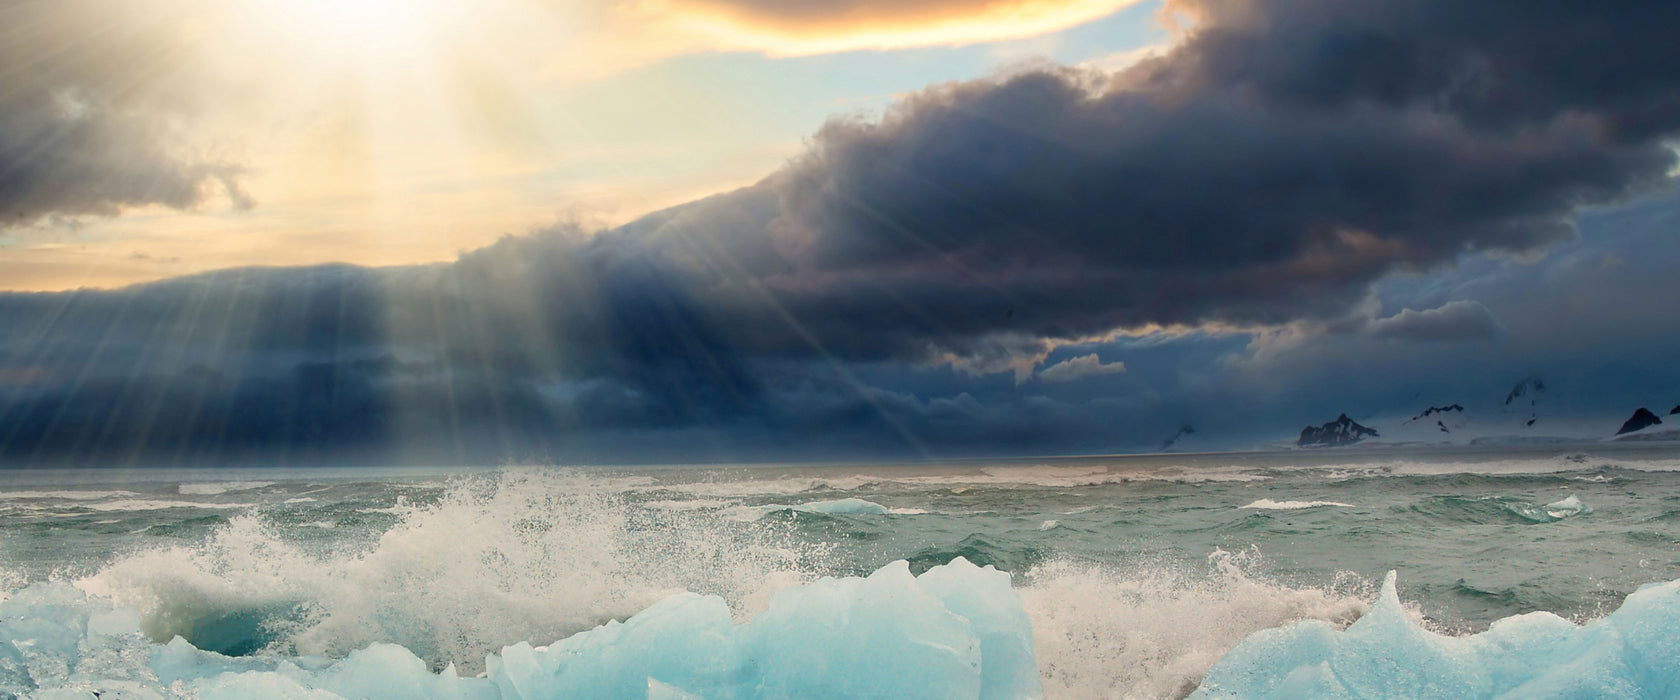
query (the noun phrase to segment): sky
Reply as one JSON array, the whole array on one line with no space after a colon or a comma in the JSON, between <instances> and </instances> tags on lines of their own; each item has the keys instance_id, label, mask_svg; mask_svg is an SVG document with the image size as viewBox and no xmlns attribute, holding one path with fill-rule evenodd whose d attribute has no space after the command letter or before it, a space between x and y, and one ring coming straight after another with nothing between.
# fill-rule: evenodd
<instances>
[{"instance_id":1,"label":"sky","mask_svg":"<svg viewBox=\"0 0 1680 700\"><path fill-rule=\"evenodd\" d=\"M607 463L946 458L1149 451L1191 425L1196 449L1268 446L1344 413L1364 422L1406 418L1430 406L1460 403L1525 437L1607 435L1636 407L1680 407L1680 48L1669 35L1680 19L1673 3L1410 0L475 0L0 0L0 463L9 466ZM1519 410L1506 397L1540 379L1546 406Z\"/></svg>"}]
</instances>

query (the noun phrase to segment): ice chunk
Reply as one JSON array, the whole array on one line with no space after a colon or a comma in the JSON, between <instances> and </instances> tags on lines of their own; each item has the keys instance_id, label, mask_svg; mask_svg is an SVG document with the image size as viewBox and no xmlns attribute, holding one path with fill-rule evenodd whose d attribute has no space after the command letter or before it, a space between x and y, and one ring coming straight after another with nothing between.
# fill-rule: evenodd
<instances>
[{"instance_id":1,"label":"ice chunk","mask_svg":"<svg viewBox=\"0 0 1680 700\"><path fill-rule=\"evenodd\" d=\"M1039 696L1042 690L1035 657L1030 619L1007 573L988 567L981 569L960 556L947 565L931 569L916 579L922 588L941 600L948 610L966 619L980 638L982 662L982 700Z\"/></svg>"},{"instance_id":2,"label":"ice chunk","mask_svg":"<svg viewBox=\"0 0 1680 700\"><path fill-rule=\"evenodd\" d=\"M1308 621L1252 635L1223 657L1206 675L1194 698L1502 698L1675 697L1680 688L1680 641L1671 631L1680 623L1680 581L1640 588L1612 615L1580 627L1543 611L1504 619L1479 634L1457 638L1434 634L1415 625L1401 608L1392 571L1385 581L1376 606L1344 632L1320 621Z\"/></svg>"},{"instance_id":3,"label":"ice chunk","mask_svg":"<svg viewBox=\"0 0 1680 700\"><path fill-rule=\"evenodd\" d=\"M1028 618L1007 574L958 559L915 578L904 561L895 562L864 578L827 578L779 592L752 620L736 626L723 598L686 593L673 595L621 622L613 622L539 648L522 642L488 658L484 678L460 678L450 669L435 675L408 648L376 643L334 663L321 658L231 657L196 649L180 638L152 650L149 668L159 682L203 700L240 698L315 700L362 697L371 700L558 700L562 698L693 700L745 700L761 698L855 698L1009 700L1042 696Z\"/></svg>"},{"instance_id":4,"label":"ice chunk","mask_svg":"<svg viewBox=\"0 0 1680 700\"><path fill-rule=\"evenodd\" d=\"M810 585L782 592L742 630L743 652L759 670L752 696L862 698L982 698L982 661L979 636L969 621L951 612L940 599L917 584L905 561L898 561L864 578L822 579Z\"/></svg>"},{"instance_id":5,"label":"ice chunk","mask_svg":"<svg viewBox=\"0 0 1680 700\"><path fill-rule=\"evenodd\" d=\"M595 698L696 697L717 700L756 698L1032 698L1040 694L1028 620L1006 574L959 559L915 578L904 561L892 563L866 578L827 578L777 594L766 609L744 625L734 626L721 598L688 594L674 596L625 621L576 635L540 651L522 643L489 660L489 674L505 697L536 698L589 697Z\"/></svg>"},{"instance_id":6,"label":"ice chunk","mask_svg":"<svg viewBox=\"0 0 1680 700\"><path fill-rule=\"evenodd\" d=\"M646 697L651 679L681 687L708 697L707 688L728 688L742 671L729 609L721 598L685 593L667 598L621 623L616 622L561 640L540 651L525 642L504 649L500 657L487 659L488 674L506 699L539 700L585 697L609 699Z\"/></svg>"},{"instance_id":7,"label":"ice chunk","mask_svg":"<svg viewBox=\"0 0 1680 700\"><path fill-rule=\"evenodd\" d=\"M1590 514L1593 510L1588 506L1576 495L1572 495L1562 500L1547 504L1544 508L1547 514L1554 519L1560 519L1577 515Z\"/></svg>"},{"instance_id":8,"label":"ice chunk","mask_svg":"<svg viewBox=\"0 0 1680 700\"><path fill-rule=\"evenodd\" d=\"M857 498L844 498L839 500L818 501L792 506L792 509L801 511L831 514L867 514L874 515L885 514L889 512L885 506L866 500Z\"/></svg>"}]
</instances>

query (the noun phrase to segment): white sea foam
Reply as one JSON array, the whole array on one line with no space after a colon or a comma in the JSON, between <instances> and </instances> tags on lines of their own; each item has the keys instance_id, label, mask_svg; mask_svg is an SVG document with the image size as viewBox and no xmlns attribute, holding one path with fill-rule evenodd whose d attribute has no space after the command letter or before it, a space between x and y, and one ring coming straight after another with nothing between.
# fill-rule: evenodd
<instances>
[{"instance_id":1,"label":"white sea foam","mask_svg":"<svg viewBox=\"0 0 1680 700\"><path fill-rule=\"evenodd\" d=\"M910 508L890 508L874 502L856 498L845 498L834 500L815 501L792 505L770 504L755 506L739 506L727 509L725 515L736 520L747 521L755 521L771 513L786 511L840 515L914 515L927 513L924 509Z\"/></svg>"},{"instance_id":2,"label":"white sea foam","mask_svg":"<svg viewBox=\"0 0 1680 700\"><path fill-rule=\"evenodd\" d=\"M1579 515L1590 514L1593 510L1576 495L1571 495L1566 498L1558 501L1546 504L1543 508L1549 516L1559 519Z\"/></svg>"},{"instance_id":3,"label":"white sea foam","mask_svg":"<svg viewBox=\"0 0 1680 700\"><path fill-rule=\"evenodd\" d=\"M673 491L701 497L741 497L786 496L825 491L847 492L884 485L948 489L960 495L974 487L1018 487L1071 488L1157 481L1162 482L1195 483L1264 481L1270 477L1257 470L1244 467L1210 468L1168 467L1152 469L1129 469L1115 470L1103 465L1033 465L984 467L973 471L957 471L935 474L875 474L800 476L781 475L771 478L755 478L750 474L720 474L709 480L689 483L661 483L646 488Z\"/></svg>"},{"instance_id":4,"label":"white sea foam","mask_svg":"<svg viewBox=\"0 0 1680 700\"><path fill-rule=\"evenodd\" d=\"M1230 649L1254 632L1301 620L1320 620L1343 627L1364 613L1369 586L1350 574L1321 588L1291 588L1252 577L1247 571L1257 563L1254 554L1214 552L1205 571L1147 563L1124 568L1057 560L1035 568L1018 585L1032 622L1038 661L1048 699L1181 697L1195 688L1205 671Z\"/></svg>"},{"instance_id":5,"label":"white sea foam","mask_svg":"<svg viewBox=\"0 0 1680 700\"><path fill-rule=\"evenodd\" d=\"M958 473L894 478L892 482L941 486L953 485L976 486L1033 486L1051 488L1069 488L1155 481L1187 483L1263 481L1270 477L1248 468L1197 468L1175 467L1115 470L1103 465L1085 466L1034 465L982 468L979 474Z\"/></svg>"},{"instance_id":6,"label":"white sea foam","mask_svg":"<svg viewBox=\"0 0 1680 700\"><path fill-rule=\"evenodd\" d=\"M1611 468L1650 472L1680 472L1680 459L1646 459L1626 457L1606 457L1582 454L1540 458L1434 461L1399 459L1376 462L1339 465L1312 465L1292 467L1279 467L1279 470L1321 472L1328 478L1335 480L1370 477L1472 475L1495 476L1528 476L1595 472ZM1602 475L1591 475L1583 478L1590 480L1608 480Z\"/></svg>"},{"instance_id":7,"label":"white sea foam","mask_svg":"<svg viewBox=\"0 0 1680 700\"><path fill-rule=\"evenodd\" d=\"M138 496L135 492L123 490L79 491L52 490L54 491L18 491L0 492L0 500L8 500L12 499L21 500L44 499L69 500L79 501L131 497Z\"/></svg>"},{"instance_id":8,"label":"white sea foam","mask_svg":"<svg viewBox=\"0 0 1680 700\"><path fill-rule=\"evenodd\" d=\"M737 523L719 516L738 501L719 497L692 509L675 505L700 501L638 503L590 476L535 470L514 470L454 482L432 506L395 506L398 523L366 547L322 556L289 540L263 517L239 515L201 546L160 548L123 558L77 584L135 612L97 611L53 630L113 629L129 617L155 641L180 633L203 640L207 629L242 625L272 652L353 656L328 668L328 660L290 659L298 670L278 675L276 657L231 659L197 655L182 644L124 648L73 667L74 673L93 673L104 661L166 659L163 668L195 672L201 699L238 696L236 683L294 683L361 678L357 697L457 697L404 693L410 688L460 687L482 668L484 654L521 641L542 644L640 613L642 630L657 629L659 619L687 624L685 591L720 594L725 615L743 623L766 610L774 593L814 579L828 553L820 546L790 542L784 522ZM1258 577L1254 555L1218 553L1202 568L1142 561L1105 566L1055 557L1014 580L1032 628L1038 671L1050 699L1182 697L1225 652L1252 633L1299 620L1323 620L1338 628L1362 614L1371 587L1351 574L1317 587L1291 587ZM527 646L497 663L531 663L516 671L526 673L563 657L558 651L608 649L629 624L605 628L543 650ZM876 516L896 511L871 500L819 498L786 505ZM1577 496L1533 507L1562 518L1591 511ZM741 634L761 644L813 645L806 634ZM828 594L857 584L822 584L802 599L833 611ZM430 675L410 651L437 669L450 660L467 670L466 677ZM678 635L673 643L648 649L703 649L693 635ZM1339 502L1260 500L1275 506L1347 507ZM74 655L100 646L70 639L59 647ZM684 698L678 685L654 687L665 698ZM59 615L49 595L40 610ZM399 676L414 686L390 685Z\"/></svg>"},{"instance_id":9,"label":"white sea foam","mask_svg":"<svg viewBox=\"0 0 1680 700\"><path fill-rule=\"evenodd\" d=\"M102 512L146 511L180 508L191 508L223 510L245 509L255 507L255 503L217 503L190 501L138 499L123 499L119 500L77 505L78 508Z\"/></svg>"},{"instance_id":10,"label":"white sea foam","mask_svg":"<svg viewBox=\"0 0 1680 700\"><path fill-rule=\"evenodd\" d=\"M1325 507L1353 507L1349 504L1332 501L1295 501L1291 500L1277 501L1267 498L1261 498L1239 508L1242 509L1273 510L1295 510Z\"/></svg>"},{"instance_id":11,"label":"white sea foam","mask_svg":"<svg viewBox=\"0 0 1680 700\"><path fill-rule=\"evenodd\" d=\"M272 485L276 482L268 481L237 481L233 482L185 483L178 485L177 490L181 495L218 495L234 491L242 491L263 488Z\"/></svg>"},{"instance_id":12,"label":"white sea foam","mask_svg":"<svg viewBox=\"0 0 1680 700\"><path fill-rule=\"evenodd\" d=\"M738 503L739 501L731 499L691 499L687 500L671 500L649 501L638 503L640 507L656 510L682 512L706 511L723 509Z\"/></svg>"},{"instance_id":13,"label":"white sea foam","mask_svg":"<svg viewBox=\"0 0 1680 700\"><path fill-rule=\"evenodd\" d=\"M635 612L680 589L721 595L743 615L763 605L774 591L807 579L798 562L821 553L818 545L784 546L773 531L743 532L711 520L694 520L670 512L657 522L644 521L650 511L635 509L587 476L541 470L516 470L457 481L434 506L398 506L400 521L366 549L317 556L293 544L255 515L237 516L200 546L159 548L124 558L76 585L139 611L143 630L159 642L220 621L258 616L263 627L251 632L273 651L339 656L374 642L397 642L437 665L449 661L468 669L480 669L484 653L518 641L556 639Z\"/></svg>"},{"instance_id":14,"label":"white sea foam","mask_svg":"<svg viewBox=\"0 0 1680 700\"><path fill-rule=\"evenodd\" d=\"M755 478L749 475L729 474L713 474L709 480L685 483L642 484L638 488L673 491L703 497L742 497L794 495L814 491L852 491L873 484L881 483L886 480L877 477L860 475L841 477L780 476L773 478Z\"/></svg>"}]
</instances>

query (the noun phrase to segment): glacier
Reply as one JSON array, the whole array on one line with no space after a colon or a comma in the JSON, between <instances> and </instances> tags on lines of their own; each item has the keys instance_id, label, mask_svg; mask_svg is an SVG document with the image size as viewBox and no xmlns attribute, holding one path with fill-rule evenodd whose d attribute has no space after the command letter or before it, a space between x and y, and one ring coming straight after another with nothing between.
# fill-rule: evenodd
<instances>
[{"instance_id":1,"label":"glacier","mask_svg":"<svg viewBox=\"0 0 1680 700\"><path fill-rule=\"evenodd\" d=\"M1207 673L1192 700L1316 698L1333 699L1398 698L1426 699L1667 698L1680 696L1680 581L1642 586L1611 615L1580 626L1548 612L1536 612L1500 619L1484 632L1459 638L1432 633L1412 621L1398 599L1395 572L1387 574L1375 606L1344 631L1314 619L1255 633L1225 655Z\"/></svg>"}]
</instances>

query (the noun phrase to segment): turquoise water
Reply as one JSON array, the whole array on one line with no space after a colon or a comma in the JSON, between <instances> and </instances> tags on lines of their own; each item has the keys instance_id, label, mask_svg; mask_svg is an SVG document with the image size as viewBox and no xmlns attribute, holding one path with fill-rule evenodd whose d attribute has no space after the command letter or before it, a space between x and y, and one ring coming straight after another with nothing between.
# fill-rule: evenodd
<instances>
[{"instance_id":1,"label":"turquoise water","mask_svg":"<svg viewBox=\"0 0 1680 700\"><path fill-rule=\"evenodd\" d=\"M1562 448L1486 448L1428 452L1310 452L1025 460L949 464L591 469L101 471L0 473L0 582L13 593L56 580L136 612L141 630L160 643L179 635L198 647L231 655L340 657L375 642L399 643L439 670L452 662L464 673L483 671L484 655L520 641L543 644L635 613L681 590L720 595L739 621L749 619L777 592L822 576L862 576L902 558L916 574L959 557L1011 573L1031 621L1038 666L1049 697L1172 697L1187 694L1220 656L1249 634L1305 618L1345 625L1363 614L1385 572L1397 570L1399 598L1429 629L1464 636L1512 615L1544 609L1580 622L1605 616L1639 585L1680 578L1680 451L1593 445Z\"/></svg>"}]
</instances>

